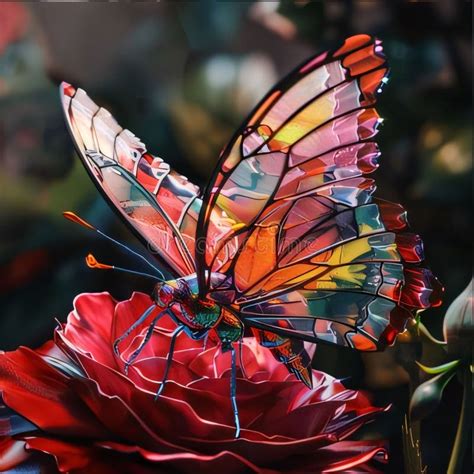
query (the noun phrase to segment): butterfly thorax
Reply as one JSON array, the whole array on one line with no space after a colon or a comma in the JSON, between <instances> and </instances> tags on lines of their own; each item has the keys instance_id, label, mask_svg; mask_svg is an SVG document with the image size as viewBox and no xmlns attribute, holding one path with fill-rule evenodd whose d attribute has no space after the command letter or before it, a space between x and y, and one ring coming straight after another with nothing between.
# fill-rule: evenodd
<instances>
[{"instance_id":1,"label":"butterfly thorax","mask_svg":"<svg viewBox=\"0 0 474 474\"><path fill-rule=\"evenodd\" d=\"M179 321L188 327L197 330L210 329L216 326L219 322L222 316L222 307L215 302L209 299L200 297L192 289L188 282L183 279L174 280L157 284L153 292L152 296L157 305L161 307L168 307Z\"/></svg>"}]
</instances>

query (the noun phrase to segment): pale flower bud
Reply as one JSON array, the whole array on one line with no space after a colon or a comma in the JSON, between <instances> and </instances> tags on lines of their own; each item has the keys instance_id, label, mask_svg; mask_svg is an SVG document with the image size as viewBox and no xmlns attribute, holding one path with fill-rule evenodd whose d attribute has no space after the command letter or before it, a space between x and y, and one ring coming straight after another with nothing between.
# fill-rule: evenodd
<instances>
[{"instance_id":1,"label":"pale flower bud","mask_svg":"<svg viewBox=\"0 0 474 474\"><path fill-rule=\"evenodd\" d=\"M444 319L443 328L444 337L447 344L446 348L448 353L453 356L461 358L468 357L472 357L472 347L474 330L473 311L473 281L471 281L464 291L452 302L447 311Z\"/></svg>"}]
</instances>

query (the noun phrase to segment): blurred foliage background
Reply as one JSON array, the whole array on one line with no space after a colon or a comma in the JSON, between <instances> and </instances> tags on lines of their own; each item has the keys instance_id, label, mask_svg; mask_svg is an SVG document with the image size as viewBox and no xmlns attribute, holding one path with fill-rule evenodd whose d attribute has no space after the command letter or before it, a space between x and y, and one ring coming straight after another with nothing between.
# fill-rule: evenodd
<instances>
[{"instance_id":1,"label":"blurred foliage background","mask_svg":"<svg viewBox=\"0 0 474 474\"><path fill-rule=\"evenodd\" d=\"M76 294L87 291L109 291L117 298L127 298L133 290L151 291L150 284L144 280L87 269L82 258L91 250L103 261L139 268L138 264L94 235L62 219L61 210L73 210L140 251L140 247L101 198L76 157L62 119L57 86L62 79L87 90L94 100L110 109L121 123L136 133L152 151L196 183L204 185L225 142L255 104L276 81L310 55L335 46L348 36L359 32L380 36L393 71L377 108L386 121L378 138L383 153L380 169L375 173L380 197L405 204L413 228L424 237L427 260L446 288L445 306L425 312L421 320L440 339L445 308L466 285L471 275L471 222L472 163L471 104L471 2L412 2L386 1L356 2L336 0L330 1L230 2L21 2L0 2L0 348L7 350L22 344L36 346L50 337L56 319L65 320ZM401 428L411 386L420 382L414 359L434 365L444 356L418 344L400 344L384 353L361 356L345 349L318 347L313 366L347 380L352 387L370 389L380 404L394 404L382 425L374 428L392 442L391 472L403 472ZM421 425L423 462L429 466L428 473L445 472L459 405L459 388L454 383L445 394L442 410Z\"/></svg>"}]
</instances>

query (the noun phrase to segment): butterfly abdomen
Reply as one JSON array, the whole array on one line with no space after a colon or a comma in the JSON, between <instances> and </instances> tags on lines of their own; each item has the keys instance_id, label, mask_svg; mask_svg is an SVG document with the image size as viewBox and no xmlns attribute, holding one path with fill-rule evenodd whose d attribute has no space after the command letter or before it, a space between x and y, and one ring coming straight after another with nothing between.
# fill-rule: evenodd
<instances>
[{"instance_id":1,"label":"butterfly abdomen","mask_svg":"<svg viewBox=\"0 0 474 474\"><path fill-rule=\"evenodd\" d=\"M312 388L311 360L305 349L302 341L297 339L291 339L268 331L252 328L253 333L261 345L269 349L277 360L286 366L290 373L294 374L299 380L309 387Z\"/></svg>"},{"instance_id":2,"label":"butterfly abdomen","mask_svg":"<svg viewBox=\"0 0 474 474\"><path fill-rule=\"evenodd\" d=\"M196 305L195 304L196 309L194 313L194 323L199 326L203 328L208 329L214 327L219 321L221 317L221 309L218 305L214 304L210 305L206 304L201 304L198 301Z\"/></svg>"},{"instance_id":3,"label":"butterfly abdomen","mask_svg":"<svg viewBox=\"0 0 474 474\"><path fill-rule=\"evenodd\" d=\"M219 323L216 327L216 332L222 344L222 348L223 352L231 349L233 343L238 341L242 338L243 334L243 326L239 318L233 313L227 309L221 307L221 319Z\"/></svg>"}]
</instances>

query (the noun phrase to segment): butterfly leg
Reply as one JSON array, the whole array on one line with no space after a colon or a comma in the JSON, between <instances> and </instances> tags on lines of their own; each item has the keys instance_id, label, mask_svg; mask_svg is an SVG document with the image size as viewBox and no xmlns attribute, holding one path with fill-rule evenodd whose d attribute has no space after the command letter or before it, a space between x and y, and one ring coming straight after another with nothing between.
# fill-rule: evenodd
<instances>
[{"instance_id":1,"label":"butterfly leg","mask_svg":"<svg viewBox=\"0 0 474 474\"><path fill-rule=\"evenodd\" d=\"M234 416L235 430L235 438L240 437L240 421L236 393L236 352L233 343L241 340L243 336L243 324L237 316L231 312L223 308L222 318L215 329L218 336L222 344L222 352L224 353L230 351L231 353L231 365L230 392L231 402Z\"/></svg>"},{"instance_id":2,"label":"butterfly leg","mask_svg":"<svg viewBox=\"0 0 474 474\"><path fill-rule=\"evenodd\" d=\"M246 373L245 368L243 357L243 338L242 336L239 340L239 359L240 367L242 374L244 378L248 378Z\"/></svg>"},{"instance_id":3,"label":"butterfly leg","mask_svg":"<svg viewBox=\"0 0 474 474\"><path fill-rule=\"evenodd\" d=\"M206 351L207 347L207 345L209 333L207 330L206 334L203 339L203 351Z\"/></svg>"},{"instance_id":4,"label":"butterfly leg","mask_svg":"<svg viewBox=\"0 0 474 474\"><path fill-rule=\"evenodd\" d=\"M262 346L269 348L275 358L286 366L289 372L293 374L308 387L312 389L312 380L311 359L306 351L304 347L303 341L296 339L289 338L278 335L269 331L252 328L252 332Z\"/></svg>"},{"instance_id":5,"label":"butterfly leg","mask_svg":"<svg viewBox=\"0 0 474 474\"><path fill-rule=\"evenodd\" d=\"M165 370L161 384L155 396L155 402L163 391L168 377L170 367L172 362L176 338L177 338L185 328L184 326L178 326L172 334L171 339L167 360Z\"/></svg>"},{"instance_id":6,"label":"butterfly leg","mask_svg":"<svg viewBox=\"0 0 474 474\"><path fill-rule=\"evenodd\" d=\"M230 387L230 391L232 407L234 415L235 430L235 438L239 438L240 434L240 423L239 414L236 396L236 354L235 349L232 345L231 349L231 368Z\"/></svg>"},{"instance_id":7,"label":"butterfly leg","mask_svg":"<svg viewBox=\"0 0 474 474\"><path fill-rule=\"evenodd\" d=\"M130 335L132 331L142 324L156 307L156 305L152 305L118 338L114 341L113 348L116 355L119 355L119 351L118 347L120 343ZM160 315L164 315L163 311Z\"/></svg>"},{"instance_id":8,"label":"butterfly leg","mask_svg":"<svg viewBox=\"0 0 474 474\"><path fill-rule=\"evenodd\" d=\"M166 310L157 315L152 321L149 326L145 335L145 336L137 349L131 354L129 358L126 362L124 369L125 374L127 374L129 367L136 359L149 341L153 333L155 326L158 321L166 312Z\"/></svg>"}]
</instances>

